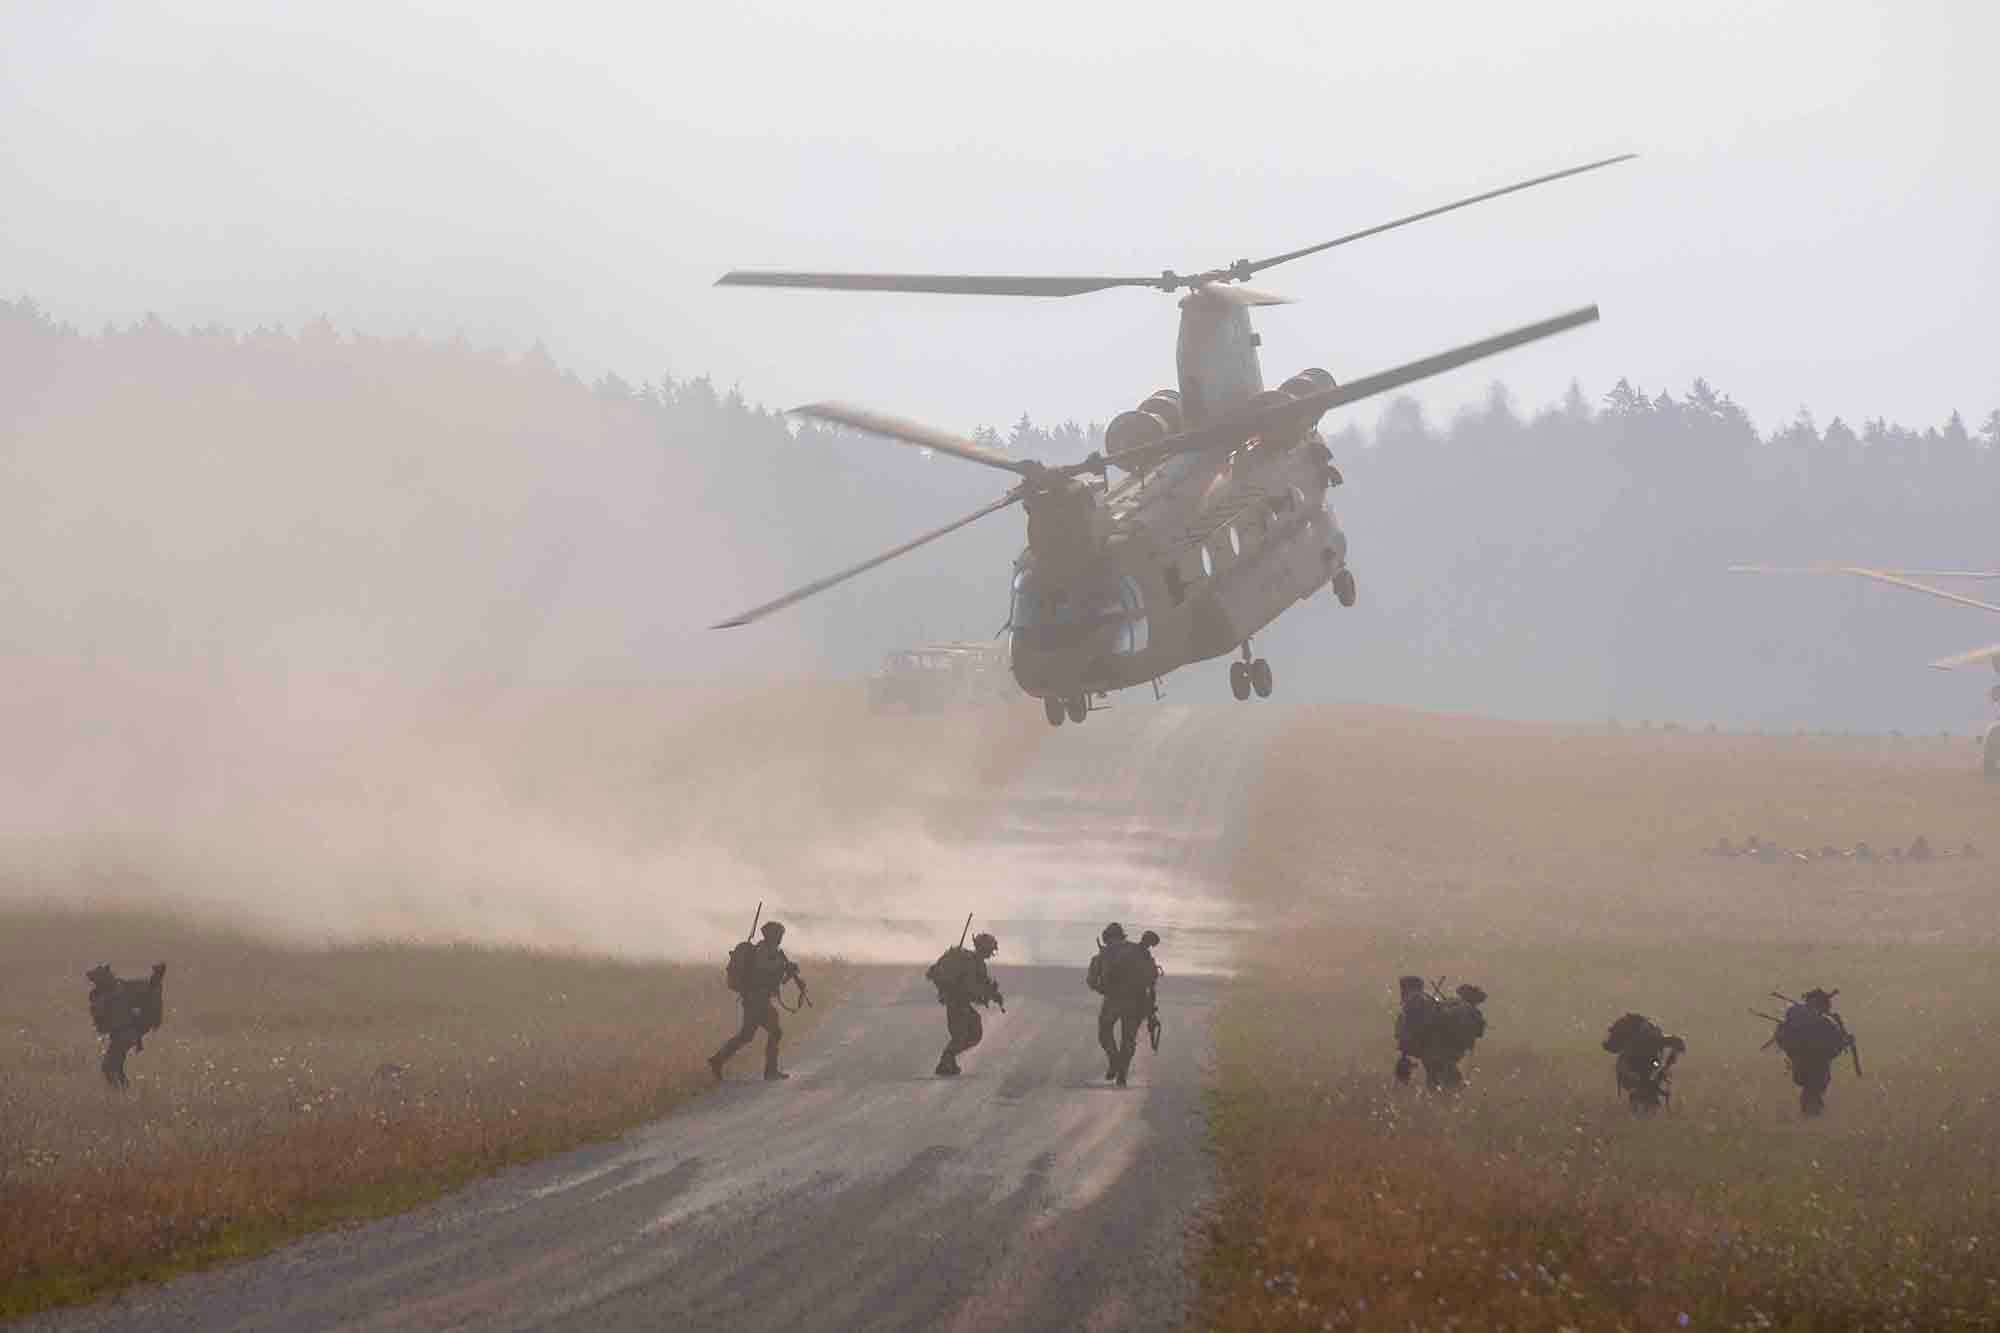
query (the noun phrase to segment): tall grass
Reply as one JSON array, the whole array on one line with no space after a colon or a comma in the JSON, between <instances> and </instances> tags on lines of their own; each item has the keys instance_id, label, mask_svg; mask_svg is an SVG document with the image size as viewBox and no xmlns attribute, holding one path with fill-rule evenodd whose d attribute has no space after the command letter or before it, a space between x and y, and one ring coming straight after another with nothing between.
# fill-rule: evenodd
<instances>
[{"instance_id":1,"label":"tall grass","mask_svg":"<svg viewBox=\"0 0 2000 1333\"><path fill-rule=\"evenodd\" d=\"M17 913L0 920L0 1234L0 1316L83 1298L120 1283L258 1250L318 1225L405 1208L480 1173L611 1134L664 1112L711 1081L703 1060L738 1017L717 966L649 965L491 949L388 945L298 952L148 917ZM127 1062L133 1086L123 1094L105 1087L84 1002L83 969L109 959L125 975L167 961L167 1023ZM841 969L813 968L816 992L837 995Z\"/></svg>"},{"instance_id":2,"label":"tall grass","mask_svg":"<svg viewBox=\"0 0 2000 1333\"><path fill-rule=\"evenodd\" d=\"M1213 1126L1230 1185L1205 1267L1204 1325L1219 1328L2000 1328L2000 1019L2000 898L1991 861L1891 867L1758 865L1701 856L1719 833L1839 842L1978 839L1999 801L1960 753L1849 749L1728 737L1623 735L1326 709L1289 731L1253 790L1238 863L1239 891L1286 921L1247 964L1218 1017ZM1396 976L1410 971L1484 985L1491 1030L1467 1065L1471 1086L1456 1099L1398 1087L1390 1077ZM1860 1035L1866 1078L1840 1064L1823 1120L1803 1121L1780 1055L1759 1048L1771 1028L1746 1011L1815 984L1840 987L1839 1006ZM1615 1095L1603 1031L1628 1008L1648 1013L1690 1041L1668 1112L1640 1120Z\"/></svg>"}]
</instances>

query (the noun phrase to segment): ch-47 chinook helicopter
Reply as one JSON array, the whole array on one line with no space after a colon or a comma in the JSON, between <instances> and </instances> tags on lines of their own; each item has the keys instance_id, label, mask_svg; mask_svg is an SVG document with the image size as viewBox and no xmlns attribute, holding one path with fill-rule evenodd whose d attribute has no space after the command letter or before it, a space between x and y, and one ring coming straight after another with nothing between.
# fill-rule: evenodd
<instances>
[{"instance_id":1,"label":"ch-47 chinook helicopter","mask_svg":"<svg viewBox=\"0 0 2000 1333\"><path fill-rule=\"evenodd\" d=\"M1267 390L1249 310L1289 299L1240 285L1262 270L1463 207L1627 160L1627 153L1509 185L1286 253L1186 275L1069 277L731 271L717 285L1065 298L1124 286L1181 293L1176 389L1161 389L1109 422L1102 451L1058 467L1006 455L942 430L845 404L825 402L794 409L794 415L845 426L1014 474L1021 480L997 500L944 526L720 623L715 628L742 626L799 602L1018 502L1027 512L1027 548L1014 564L1010 618L1011 670L1024 692L1043 700L1048 723L1081 722L1110 692L1159 680L1181 666L1236 652L1229 683L1238 701L1273 692L1272 668L1252 651L1251 637L1296 602L1329 585L1344 607L1357 597L1344 535L1324 499L1343 480L1316 425L1325 412L1598 319L1593 305L1341 384L1321 368L1305 369Z\"/></svg>"},{"instance_id":2,"label":"ch-47 chinook helicopter","mask_svg":"<svg viewBox=\"0 0 2000 1333\"><path fill-rule=\"evenodd\" d=\"M2000 582L2000 572L1989 571L1881 569L1849 565L1820 565L1801 567L1783 567L1764 565L1731 565L1731 573L1838 575L1858 577L1906 589L1972 608L2000 614L2000 606L1933 585L1941 581ZM1989 697L1995 709L1994 719L1987 725L1982 742L1983 768L1987 778L2000 778L2000 682L1990 688ZM1938 670L1951 670L1985 661L2000 675L2000 643L1996 643L1932 661L1928 666Z\"/></svg>"}]
</instances>

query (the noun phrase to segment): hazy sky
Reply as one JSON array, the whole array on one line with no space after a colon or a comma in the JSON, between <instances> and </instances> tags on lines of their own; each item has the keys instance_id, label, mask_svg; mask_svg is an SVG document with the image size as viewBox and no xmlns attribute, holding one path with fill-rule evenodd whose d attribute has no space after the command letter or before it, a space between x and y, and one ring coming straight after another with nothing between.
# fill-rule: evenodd
<instances>
[{"instance_id":1,"label":"hazy sky","mask_svg":"<svg viewBox=\"0 0 2000 1333\"><path fill-rule=\"evenodd\" d=\"M1147 273L1273 253L1518 177L1627 149L1641 161L1373 240L1266 275L1303 304L1260 314L1270 378L1321 363L1343 378L1595 299L1604 324L1438 384L1425 401L1443 413L1503 376L1529 406L1554 398L1573 375L1598 395L1619 375L1678 390L1705 374L1769 425L1807 403L1817 414L1927 421L2000 407L1993 311L2000 308L2000 96L1991 77L2000 8L1990 3L1606 3L1198 6L851 4L332 6L0 0L0 287L86 326L156 311L174 323L298 324L318 314L368 331L454 333L519 349L541 339L562 362L634 378L706 372L774 405L834 394L962 426L1016 415L1107 417L1171 377L1173 305L1146 291L1038 302L715 290L708 284L732 265Z\"/></svg>"}]
</instances>

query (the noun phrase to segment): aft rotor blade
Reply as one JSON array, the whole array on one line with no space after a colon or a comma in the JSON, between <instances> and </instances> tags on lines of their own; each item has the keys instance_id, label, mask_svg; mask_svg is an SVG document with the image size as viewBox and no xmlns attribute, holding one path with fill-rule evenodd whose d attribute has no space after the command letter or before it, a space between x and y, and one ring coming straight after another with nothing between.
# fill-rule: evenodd
<instances>
[{"instance_id":1,"label":"aft rotor blade","mask_svg":"<svg viewBox=\"0 0 2000 1333\"><path fill-rule=\"evenodd\" d=\"M867 560L790 592L781 597L713 625L712 630L744 626L820 593L1015 503L1022 496L1018 490L963 517Z\"/></svg>"},{"instance_id":2,"label":"aft rotor blade","mask_svg":"<svg viewBox=\"0 0 2000 1333\"><path fill-rule=\"evenodd\" d=\"M1181 453L1235 447L1252 438L1313 422L1331 409L1374 396L1508 350L1596 321L1600 313L1594 304L1333 387L1119 453L1115 461L1134 472Z\"/></svg>"},{"instance_id":3,"label":"aft rotor blade","mask_svg":"<svg viewBox=\"0 0 2000 1333\"><path fill-rule=\"evenodd\" d=\"M1929 664L1932 669L1951 670L1978 662L1990 661L2000 665L2000 642L1982 648L1940 659Z\"/></svg>"},{"instance_id":4,"label":"aft rotor blade","mask_svg":"<svg viewBox=\"0 0 2000 1333\"><path fill-rule=\"evenodd\" d=\"M1033 475L1041 466L1031 460L1016 459L954 434L908 419L836 402L822 402L793 409L787 414L844 426L893 440L910 444L1025 477Z\"/></svg>"},{"instance_id":5,"label":"aft rotor blade","mask_svg":"<svg viewBox=\"0 0 2000 1333\"><path fill-rule=\"evenodd\" d=\"M1264 259L1231 267L1232 276L1245 277L1271 267L1496 198L1633 159L1638 154L1626 153L1522 181L1472 196L1350 233L1325 242Z\"/></svg>"},{"instance_id":6,"label":"aft rotor blade","mask_svg":"<svg viewBox=\"0 0 2000 1333\"><path fill-rule=\"evenodd\" d=\"M830 290L1039 297L1066 297L1122 287L1160 287L1162 277L1146 277L923 274L846 273L733 270L723 275L715 285L795 288Z\"/></svg>"}]
</instances>

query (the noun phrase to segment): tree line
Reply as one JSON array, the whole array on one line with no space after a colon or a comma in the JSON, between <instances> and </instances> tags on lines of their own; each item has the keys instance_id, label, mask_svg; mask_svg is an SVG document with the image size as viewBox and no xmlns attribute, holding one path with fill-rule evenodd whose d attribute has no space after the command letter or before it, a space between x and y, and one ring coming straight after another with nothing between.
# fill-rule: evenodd
<instances>
[{"instance_id":1,"label":"tree line","mask_svg":"<svg viewBox=\"0 0 2000 1333\"><path fill-rule=\"evenodd\" d=\"M25 300L0 303L0 432L12 482L0 503L13 579L0 590L0 645L63 639L77 652L182 645L222 633L232 652L314 640L309 627L358 616L380 662L422 661L425 670L654 675L699 670L713 640L700 627L996 498L1006 480L986 470L786 418L700 376L583 380L536 348L516 356L454 340L366 337L316 322L298 330L175 329L154 318L83 334ZM1363 600L1343 613L1328 599L1294 610L1261 643L1289 697L1357 699L1514 716L1918 730L1963 726L1979 713L1988 678L1924 672L1928 659L2000 638L1995 618L1856 582L1729 576L1736 562L1978 567L1999 560L2000 410L1921 427L1798 416L1762 429L1724 392L1699 379L1676 395L1621 380L1599 396L1574 386L1558 404L1523 412L1499 383L1476 408L1434 423L1412 399L1391 400L1367 424L1338 414L1322 423L1348 482L1331 500L1349 535ZM1024 539L1018 518L995 517L713 649L716 661L864 671L887 649L920 638L992 636L1005 618L1008 568ZM1039 425L1029 415L975 430L983 444L1055 462L1079 459L1102 441L1099 423ZM1178 692L1206 698L1194 675Z\"/></svg>"}]
</instances>

